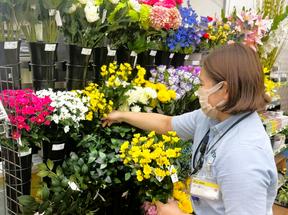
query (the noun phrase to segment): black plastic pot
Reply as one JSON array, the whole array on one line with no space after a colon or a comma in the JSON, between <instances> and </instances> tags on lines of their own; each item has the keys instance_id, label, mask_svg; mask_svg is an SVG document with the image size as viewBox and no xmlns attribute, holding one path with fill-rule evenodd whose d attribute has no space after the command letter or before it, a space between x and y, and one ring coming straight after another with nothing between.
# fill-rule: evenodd
<instances>
[{"instance_id":1,"label":"black plastic pot","mask_svg":"<svg viewBox=\"0 0 288 215\"><path fill-rule=\"evenodd\" d=\"M58 167L57 166L62 164L64 160L66 155L65 150L66 140L64 139L60 140L53 140L50 142L44 142L43 145L43 161L46 162L47 162L48 159L53 161L54 163L54 167Z\"/></svg>"},{"instance_id":2,"label":"black plastic pot","mask_svg":"<svg viewBox=\"0 0 288 215\"><path fill-rule=\"evenodd\" d=\"M82 54L83 48L75 45L69 45L69 61L67 65L66 86L68 90L79 89L83 89L89 81L94 81L88 79L88 70L91 70L91 67L89 67L89 62L91 55Z\"/></svg>"},{"instance_id":3,"label":"black plastic pot","mask_svg":"<svg viewBox=\"0 0 288 215\"><path fill-rule=\"evenodd\" d=\"M53 90L55 87L55 72L56 66L55 61L56 63L57 49L57 44L54 45L56 45L54 50L52 49L47 48L52 45L52 46L55 44L48 44L40 42L31 42L29 43L31 55L31 61L30 65L32 69L33 85L34 89L37 90L52 88Z\"/></svg>"},{"instance_id":4,"label":"black plastic pot","mask_svg":"<svg viewBox=\"0 0 288 215\"><path fill-rule=\"evenodd\" d=\"M171 66L178 67L183 66L185 61L185 56L186 56L185 54L175 53L171 61Z\"/></svg>"},{"instance_id":5,"label":"black plastic pot","mask_svg":"<svg viewBox=\"0 0 288 215\"><path fill-rule=\"evenodd\" d=\"M159 66L160 65L164 65L169 66L170 64L171 59L170 58L170 52L162 51L157 51L157 53L155 57L155 65Z\"/></svg>"},{"instance_id":6,"label":"black plastic pot","mask_svg":"<svg viewBox=\"0 0 288 215\"><path fill-rule=\"evenodd\" d=\"M117 49L116 53L117 63L119 64L124 63L128 63L132 65L132 66L134 65L135 57L136 56L131 56L131 51L123 47L121 47Z\"/></svg>"},{"instance_id":7,"label":"black plastic pot","mask_svg":"<svg viewBox=\"0 0 288 215\"><path fill-rule=\"evenodd\" d=\"M151 55L151 50L147 50L147 51L142 52L138 54L137 60L137 64L138 64L143 67L146 68L147 66L151 66L150 67L155 65L155 56Z\"/></svg>"},{"instance_id":8,"label":"black plastic pot","mask_svg":"<svg viewBox=\"0 0 288 215\"><path fill-rule=\"evenodd\" d=\"M98 47L93 49L93 65L92 63L94 73L95 75L95 80L97 83L99 79L100 81L100 74L102 65L108 65L116 60L116 56L108 56L108 48L106 47Z\"/></svg>"},{"instance_id":9,"label":"black plastic pot","mask_svg":"<svg viewBox=\"0 0 288 215\"><path fill-rule=\"evenodd\" d=\"M0 76L2 81L8 81L12 83L7 83L6 87L5 84L1 84L4 89L8 88L11 89L21 89L21 79L20 58L20 47L21 41L9 41L15 44L16 43L17 44L13 49L10 45L10 49L7 45L9 42L0 42L0 66L6 67L10 68L8 69L1 68L0 70L1 74ZM12 75L11 73L12 70Z\"/></svg>"}]
</instances>

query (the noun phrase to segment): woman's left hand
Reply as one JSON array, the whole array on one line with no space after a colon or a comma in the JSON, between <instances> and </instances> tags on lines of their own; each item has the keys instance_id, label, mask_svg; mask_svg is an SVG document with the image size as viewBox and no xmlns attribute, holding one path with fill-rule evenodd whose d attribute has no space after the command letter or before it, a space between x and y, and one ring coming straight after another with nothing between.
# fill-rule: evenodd
<instances>
[{"instance_id":1,"label":"woman's left hand","mask_svg":"<svg viewBox=\"0 0 288 215\"><path fill-rule=\"evenodd\" d=\"M173 199L169 199L168 202L169 203L164 204L161 202L157 201L156 203L158 215L189 215L181 211L178 206L178 202L177 201Z\"/></svg>"}]
</instances>

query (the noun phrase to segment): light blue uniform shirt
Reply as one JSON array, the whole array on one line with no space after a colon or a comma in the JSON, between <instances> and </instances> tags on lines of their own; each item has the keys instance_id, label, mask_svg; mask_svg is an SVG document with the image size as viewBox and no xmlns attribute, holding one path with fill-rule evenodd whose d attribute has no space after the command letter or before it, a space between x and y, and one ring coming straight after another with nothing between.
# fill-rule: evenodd
<instances>
[{"instance_id":1,"label":"light blue uniform shirt","mask_svg":"<svg viewBox=\"0 0 288 215\"><path fill-rule=\"evenodd\" d=\"M214 149L204 156L204 161L203 168L199 171L198 176L205 176L210 175L210 181L217 183L220 187L221 196L219 200L209 200L202 198L198 200L193 200L193 206L197 215L265 215L272 214L272 206L277 193L277 172L270 140L256 111L243 120L234 127L215 145ZM183 140L193 140L193 153L210 127L209 141L207 148L209 149L218 138L225 132L227 128L245 114L234 115L222 122L215 121L209 118L201 110L197 110L178 116L172 117L172 127ZM198 161L199 152L196 158Z\"/></svg>"}]
</instances>

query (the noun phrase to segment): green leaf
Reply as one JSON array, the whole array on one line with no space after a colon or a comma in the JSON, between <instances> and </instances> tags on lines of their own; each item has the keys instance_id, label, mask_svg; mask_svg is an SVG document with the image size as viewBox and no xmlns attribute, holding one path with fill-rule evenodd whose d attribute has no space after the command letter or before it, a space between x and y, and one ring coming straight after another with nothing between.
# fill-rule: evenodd
<instances>
[{"instance_id":1,"label":"green leaf","mask_svg":"<svg viewBox=\"0 0 288 215\"><path fill-rule=\"evenodd\" d=\"M86 174L88 171L88 166L85 164L84 164L81 169L82 173Z\"/></svg>"},{"instance_id":2,"label":"green leaf","mask_svg":"<svg viewBox=\"0 0 288 215\"><path fill-rule=\"evenodd\" d=\"M56 169L56 173L58 177L59 176L63 175L63 172L61 167L59 165Z\"/></svg>"},{"instance_id":3,"label":"green leaf","mask_svg":"<svg viewBox=\"0 0 288 215\"><path fill-rule=\"evenodd\" d=\"M53 160L52 162L49 158L47 162L48 169L52 171L54 166Z\"/></svg>"},{"instance_id":4,"label":"green leaf","mask_svg":"<svg viewBox=\"0 0 288 215\"><path fill-rule=\"evenodd\" d=\"M48 200L50 192L46 184L42 189L42 193L41 194L43 202L44 201Z\"/></svg>"},{"instance_id":5,"label":"green leaf","mask_svg":"<svg viewBox=\"0 0 288 215\"><path fill-rule=\"evenodd\" d=\"M114 183L116 184L120 184L121 182L121 180L117 178L114 178Z\"/></svg>"},{"instance_id":6,"label":"green leaf","mask_svg":"<svg viewBox=\"0 0 288 215\"><path fill-rule=\"evenodd\" d=\"M103 163L105 164L101 164L100 169L103 169L107 167L107 163Z\"/></svg>"},{"instance_id":7,"label":"green leaf","mask_svg":"<svg viewBox=\"0 0 288 215\"><path fill-rule=\"evenodd\" d=\"M36 174L39 176L43 178L48 176L49 172L44 170L40 171Z\"/></svg>"},{"instance_id":8,"label":"green leaf","mask_svg":"<svg viewBox=\"0 0 288 215\"><path fill-rule=\"evenodd\" d=\"M96 160L96 156L90 156L88 160L88 164L92 163L93 162Z\"/></svg>"},{"instance_id":9,"label":"green leaf","mask_svg":"<svg viewBox=\"0 0 288 215\"><path fill-rule=\"evenodd\" d=\"M131 178L131 174L130 173L126 173L125 176L125 181L127 181Z\"/></svg>"},{"instance_id":10,"label":"green leaf","mask_svg":"<svg viewBox=\"0 0 288 215\"><path fill-rule=\"evenodd\" d=\"M99 154L100 157L103 161L106 157L106 153L105 155L104 153L100 151Z\"/></svg>"},{"instance_id":11,"label":"green leaf","mask_svg":"<svg viewBox=\"0 0 288 215\"><path fill-rule=\"evenodd\" d=\"M37 166L40 171L43 170L47 170L47 167L45 163L41 163L37 165Z\"/></svg>"},{"instance_id":12,"label":"green leaf","mask_svg":"<svg viewBox=\"0 0 288 215\"><path fill-rule=\"evenodd\" d=\"M105 179L105 182L110 183L112 183L112 181L110 177L111 176L107 176Z\"/></svg>"},{"instance_id":13,"label":"green leaf","mask_svg":"<svg viewBox=\"0 0 288 215\"><path fill-rule=\"evenodd\" d=\"M23 195L23 196L18 197L19 203L24 206L26 206L30 205L37 202L36 201L32 196L27 195Z\"/></svg>"}]
</instances>

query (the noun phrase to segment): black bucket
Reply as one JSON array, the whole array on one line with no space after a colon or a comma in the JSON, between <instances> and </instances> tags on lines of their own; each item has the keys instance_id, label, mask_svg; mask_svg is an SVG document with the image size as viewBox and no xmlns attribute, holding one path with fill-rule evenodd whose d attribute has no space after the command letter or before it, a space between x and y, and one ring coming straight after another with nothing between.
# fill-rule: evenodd
<instances>
[{"instance_id":1,"label":"black bucket","mask_svg":"<svg viewBox=\"0 0 288 215\"><path fill-rule=\"evenodd\" d=\"M29 43L31 54L31 63L30 65L32 69L33 82L33 86L35 90L47 89L50 88L54 89L55 87L55 75L56 63L55 65L57 54L57 44L48 44L40 42L33 42Z\"/></svg>"},{"instance_id":2,"label":"black bucket","mask_svg":"<svg viewBox=\"0 0 288 215\"><path fill-rule=\"evenodd\" d=\"M170 59L171 55L171 53L170 52L162 51L157 51L157 53L155 57L155 65L159 66L160 65L164 65L168 66L170 65L171 57Z\"/></svg>"},{"instance_id":3,"label":"black bucket","mask_svg":"<svg viewBox=\"0 0 288 215\"><path fill-rule=\"evenodd\" d=\"M185 59L186 55L185 54L175 53L171 61L171 66L177 67L184 66Z\"/></svg>"},{"instance_id":4,"label":"black bucket","mask_svg":"<svg viewBox=\"0 0 288 215\"><path fill-rule=\"evenodd\" d=\"M92 53L88 54L83 52L84 48L74 45L69 45L69 64L68 62L67 67L66 84L67 90L82 89L85 87L87 82L91 81L93 81L88 79L89 77L89 71L87 70L91 69L89 66L89 61Z\"/></svg>"},{"instance_id":5,"label":"black bucket","mask_svg":"<svg viewBox=\"0 0 288 215\"><path fill-rule=\"evenodd\" d=\"M59 164L61 165L64 160L66 155L65 150L66 141L64 140L57 140L49 142L44 142L43 145L43 161L46 162L47 162L48 159L59 165Z\"/></svg>"},{"instance_id":6,"label":"black bucket","mask_svg":"<svg viewBox=\"0 0 288 215\"><path fill-rule=\"evenodd\" d=\"M117 62L120 66L121 63L128 63L132 66L134 65L135 57L137 56L132 56L130 50L123 47L121 47L117 49L116 54Z\"/></svg>"},{"instance_id":7,"label":"black bucket","mask_svg":"<svg viewBox=\"0 0 288 215\"><path fill-rule=\"evenodd\" d=\"M4 89L21 89L21 77L20 56L20 47L21 41L8 41L6 42L0 42L0 66L10 68L8 69L1 69L1 74L0 76L2 81L6 82L8 81L11 82L6 85L8 86L4 86L6 84L2 84ZM13 45L8 45L6 44L15 44Z\"/></svg>"}]
</instances>

